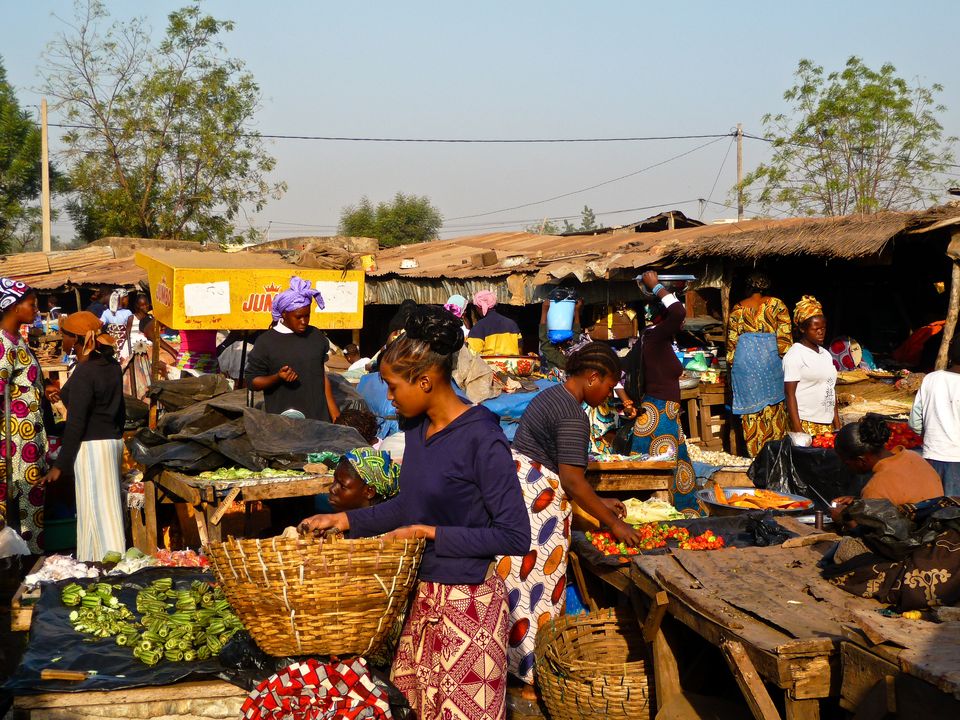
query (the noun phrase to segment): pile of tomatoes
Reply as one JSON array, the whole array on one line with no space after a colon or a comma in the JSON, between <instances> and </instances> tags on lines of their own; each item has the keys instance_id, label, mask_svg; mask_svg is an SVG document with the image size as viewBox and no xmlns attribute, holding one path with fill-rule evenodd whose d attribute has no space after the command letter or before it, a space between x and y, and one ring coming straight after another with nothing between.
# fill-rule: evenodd
<instances>
[{"instance_id":1,"label":"pile of tomatoes","mask_svg":"<svg viewBox=\"0 0 960 720\"><path fill-rule=\"evenodd\" d=\"M914 449L922 446L922 438L905 422L889 422L888 425L891 431L891 435L886 445L888 450L901 446L907 449ZM835 447L836 433L827 433L814 436L811 447L831 449Z\"/></svg>"},{"instance_id":2,"label":"pile of tomatoes","mask_svg":"<svg viewBox=\"0 0 960 720\"><path fill-rule=\"evenodd\" d=\"M680 543L680 548L686 550L715 550L725 547L725 542L722 536L717 535L709 530L697 536L692 537Z\"/></svg>"},{"instance_id":3,"label":"pile of tomatoes","mask_svg":"<svg viewBox=\"0 0 960 720\"><path fill-rule=\"evenodd\" d=\"M641 550L649 550L666 547L670 540L676 541L681 549L694 550L711 550L725 547L723 538L708 530L697 536L691 536L687 529L662 523L647 523L636 528L641 537L640 545L631 547L622 542L618 542L609 531L589 532L585 534L588 541L601 553L608 556L618 555L627 556L638 555Z\"/></svg>"}]
</instances>

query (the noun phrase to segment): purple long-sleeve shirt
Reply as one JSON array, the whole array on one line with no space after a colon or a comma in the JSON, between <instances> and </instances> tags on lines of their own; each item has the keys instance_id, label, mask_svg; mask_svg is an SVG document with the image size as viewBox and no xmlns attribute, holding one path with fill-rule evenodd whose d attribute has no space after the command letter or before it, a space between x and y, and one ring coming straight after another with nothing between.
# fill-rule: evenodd
<instances>
[{"instance_id":1,"label":"purple long-sleeve shirt","mask_svg":"<svg viewBox=\"0 0 960 720\"><path fill-rule=\"evenodd\" d=\"M509 445L494 414L484 407L476 406L469 409L441 431L427 439L428 418L407 431L399 493L395 498L378 505L348 512L351 537L370 537L412 524L436 526L436 540L427 543L419 573L419 579L447 584L480 584L491 562L496 555L524 555L530 548L530 525Z\"/></svg>"}]
</instances>

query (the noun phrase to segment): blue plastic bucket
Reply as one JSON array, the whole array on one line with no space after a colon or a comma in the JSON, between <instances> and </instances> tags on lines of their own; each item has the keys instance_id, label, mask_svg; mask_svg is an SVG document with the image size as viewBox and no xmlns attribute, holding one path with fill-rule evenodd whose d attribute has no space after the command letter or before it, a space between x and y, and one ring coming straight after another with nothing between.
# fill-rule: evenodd
<instances>
[{"instance_id":1,"label":"blue plastic bucket","mask_svg":"<svg viewBox=\"0 0 960 720\"><path fill-rule=\"evenodd\" d=\"M550 300L547 316L548 339L554 344L567 341L572 338L573 334L572 330L574 313L576 304L573 300L554 301Z\"/></svg>"}]
</instances>

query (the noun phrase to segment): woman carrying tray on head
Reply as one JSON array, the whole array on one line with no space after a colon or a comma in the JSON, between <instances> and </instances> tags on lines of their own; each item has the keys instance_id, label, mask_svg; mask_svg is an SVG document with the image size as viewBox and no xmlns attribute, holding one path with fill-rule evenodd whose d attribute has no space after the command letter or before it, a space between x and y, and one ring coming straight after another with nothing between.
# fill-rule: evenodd
<instances>
[{"instance_id":1,"label":"woman carrying tray on head","mask_svg":"<svg viewBox=\"0 0 960 720\"><path fill-rule=\"evenodd\" d=\"M451 384L453 358L465 342L458 318L443 309L415 308L405 323L405 333L386 348L380 360L380 371L398 413L415 421L407 432L399 495L373 507L305 519L300 528L315 532L335 528L361 538L388 532L387 539L427 538L412 606L392 666L392 679L422 720L499 720L505 717L508 611L505 586L492 564L497 555L524 555L530 547L530 527L509 445L494 414L484 407L466 405L455 393Z\"/></svg>"}]
</instances>

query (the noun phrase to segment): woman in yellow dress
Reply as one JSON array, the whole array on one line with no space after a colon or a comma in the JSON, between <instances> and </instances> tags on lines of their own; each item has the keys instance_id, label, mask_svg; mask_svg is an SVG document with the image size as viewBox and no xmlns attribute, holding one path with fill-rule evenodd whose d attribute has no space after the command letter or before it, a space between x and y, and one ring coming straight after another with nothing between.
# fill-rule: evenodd
<instances>
[{"instance_id":1,"label":"woman in yellow dress","mask_svg":"<svg viewBox=\"0 0 960 720\"><path fill-rule=\"evenodd\" d=\"M740 416L748 454L755 457L768 441L782 439L787 431L787 417L784 407L784 389L781 359L792 344L790 313L787 307L780 299L766 294L770 286L768 278L761 273L752 273L747 280L747 296L734 307L730 315L727 334L727 359L733 392L733 413Z\"/></svg>"}]
</instances>

